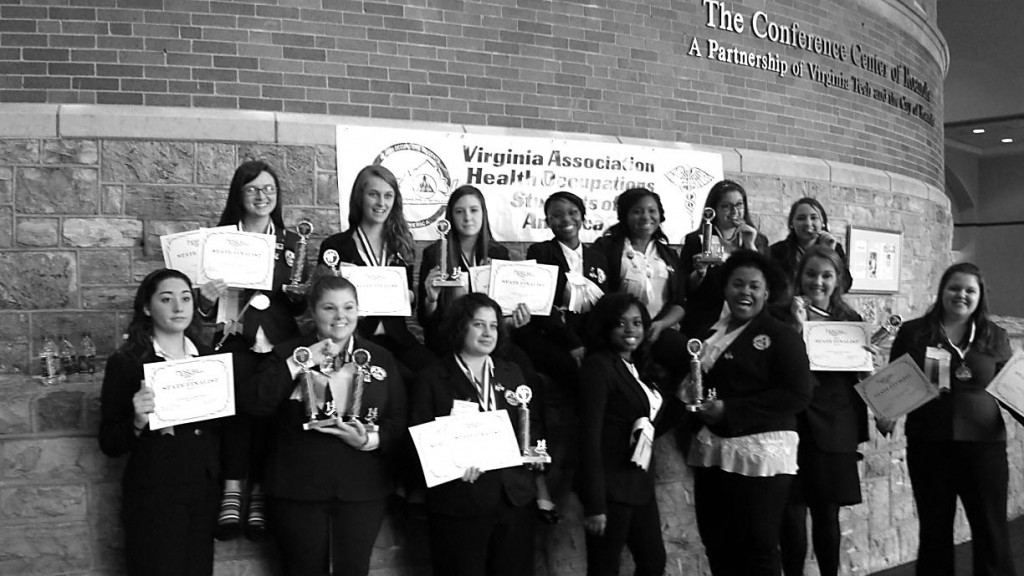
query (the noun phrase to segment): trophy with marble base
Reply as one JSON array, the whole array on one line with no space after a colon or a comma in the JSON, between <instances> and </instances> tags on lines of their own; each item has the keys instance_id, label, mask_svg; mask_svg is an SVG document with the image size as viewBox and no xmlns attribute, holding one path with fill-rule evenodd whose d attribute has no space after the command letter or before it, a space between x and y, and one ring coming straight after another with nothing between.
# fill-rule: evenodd
<instances>
[{"instance_id":1,"label":"trophy with marble base","mask_svg":"<svg viewBox=\"0 0 1024 576\"><path fill-rule=\"evenodd\" d=\"M305 272L308 240L313 232L313 226L311 222L307 221L302 221L296 226L296 231L299 237L297 244L293 262L291 264L292 269L290 277L290 282L282 287L283 291L290 296L304 296L307 292L310 284L301 282Z\"/></svg>"},{"instance_id":2,"label":"trophy with marble base","mask_svg":"<svg viewBox=\"0 0 1024 576\"><path fill-rule=\"evenodd\" d=\"M371 369L370 362L372 358L370 353L364 349L358 349L352 352L352 361L355 366L355 373L353 379L353 390L351 403L343 418L345 422L360 421L363 425L367 432L377 431L378 427L376 423L378 416L378 409L374 407L369 408L365 417L361 416L365 386L371 382Z\"/></svg>"},{"instance_id":3,"label":"trophy with marble base","mask_svg":"<svg viewBox=\"0 0 1024 576\"><path fill-rule=\"evenodd\" d=\"M879 346L897 332L902 323L902 317L897 314L892 314L882 324L877 331L872 334L870 338L870 345Z\"/></svg>"},{"instance_id":4,"label":"trophy with marble base","mask_svg":"<svg viewBox=\"0 0 1024 576\"><path fill-rule=\"evenodd\" d=\"M702 251L695 260L699 263L707 265L718 265L723 263L725 259L724 252L720 239L713 234L713 221L716 215L715 209L708 207L703 210L702 239Z\"/></svg>"},{"instance_id":5,"label":"trophy with marble base","mask_svg":"<svg viewBox=\"0 0 1024 576\"><path fill-rule=\"evenodd\" d=\"M317 392L313 376L308 367L308 363L312 355L310 349L306 347L298 347L293 351L292 359L301 366L301 393L307 421L303 423L303 430L309 430L336 425L340 421L334 406L334 402L321 397ZM325 394L329 387L325 386Z\"/></svg>"},{"instance_id":6,"label":"trophy with marble base","mask_svg":"<svg viewBox=\"0 0 1024 576\"><path fill-rule=\"evenodd\" d=\"M547 451L546 440L542 439L537 440L536 444L531 445L530 411L529 403L532 399L532 391L527 385L521 385L513 392L509 391L510 396L506 396L506 400L514 400L508 403L519 406L519 432L518 436L522 457L523 464L530 465L550 464L552 460Z\"/></svg>"},{"instance_id":7,"label":"trophy with marble base","mask_svg":"<svg viewBox=\"0 0 1024 576\"><path fill-rule=\"evenodd\" d=\"M690 412L697 412L703 410L706 403L714 401L717 397L716 391L712 388L706 390L703 385L703 375L700 356L703 350L703 344L701 340L695 338L687 341L687 352L691 355L690 364L689 388L685 404L686 410Z\"/></svg>"},{"instance_id":8,"label":"trophy with marble base","mask_svg":"<svg viewBox=\"0 0 1024 576\"><path fill-rule=\"evenodd\" d=\"M466 287L468 274L464 274L461 268L458 264L453 262L451 267L449 267L448 258L448 236L451 230L451 223L447 220L441 217L436 224L436 229L440 236L439 255L439 267L441 274L440 278L434 280L432 284L437 287L444 287L448 288L459 287Z\"/></svg>"}]
</instances>

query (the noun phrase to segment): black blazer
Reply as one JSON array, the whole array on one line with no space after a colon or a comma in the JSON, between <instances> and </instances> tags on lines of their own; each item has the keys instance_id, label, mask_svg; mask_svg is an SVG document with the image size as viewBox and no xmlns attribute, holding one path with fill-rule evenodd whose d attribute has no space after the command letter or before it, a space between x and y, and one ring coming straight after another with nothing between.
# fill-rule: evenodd
<instances>
[{"instance_id":1,"label":"black blazer","mask_svg":"<svg viewBox=\"0 0 1024 576\"><path fill-rule=\"evenodd\" d=\"M779 267L785 276L790 294L795 293L796 275L800 257L800 251L797 238L791 233L787 238L771 245L769 249L769 256ZM844 293L849 291L852 285L852 277L849 270L848 258L841 244L836 241L835 250L842 260L845 266L845 273L843 287Z\"/></svg>"},{"instance_id":2,"label":"black blazer","mask_svg":"<svg viewBox=\"0 0 1024 576\"><path fill-rule=\"evenodd\" d=\"M299 330L295 318L304 312L306 305L305 298L288 296L283 290L283 286L290 283L299 235L288 230L277 230L273 286L270 291L261 291L270 298L270 306L262 311L249 306L243 316L243 333L230 336L229 340L242 339L234 348L249 348L254 344L257 331L261 326L269 341L275 344L298 336ZM256 291L252 290L243 290L239 299L243 306ZM222 331L215 334L213 342L220 342ZM216 317L211 312L205 316ZM233 349L231 345L225 344L228 349Z\"/></svg>"},{"instance_id":3,"label":"black blazer","mask_svg":"<svg viewBox=\"0 0 1024 576\"><path fill-rule=\"evenodd\" d=\"M725 408L724 419L707 427L719 437L735 437L770 431L797 430L796 414L807 408L811 398L812 378L803 339L793 328L774 318L765 309L751 321L745 330L721 355L709 373L704 376L704 388L715 387L719 399L723 400ZM710 336L709 325L698 336L703 340Z\"/></svg>"},{"instance_id":4,"label":"black blazer","mask_svg":"<svg viewBox=\"0 0 1024 576\"><path fill-rule=\"evenodd\" d=\"M681 331L686 334L692 334L704 326L714 323L718 318L724 302L723 293L724 279L720 277L720 267L709 268L703 281L697 286L691 285L690 276L694 269L693 258L703 250L701 230L686 234L680 256L680 264L682 275L686 282L686 314L681 324ZM755 238L755 247L758 252L768 255L769 248L767 238L759 232Z\"/></svg>"},{"instance_id":5,"label":"black blazer","mask_svg":"<svg viewBox=\"0 0 1024 576\"><path fill-rule=\"evenodd\" d=\"M360 318L358 326L358 333L367 338L372 337L378 325L383 324L386 333L404 347L420 343L409 330L405 318L393 316L383 317L368 316ZM318 265L327 265L323 258L326 251L332 249L338 253L340 261L361 266L367 266L359 254L354 237L354 229L329 236L321 243L317 260ZM387 266L402 266L406 268L408 289L413 290L413 263L407 261L399 254L393 253L388 256Z\"/></svg>"},{"instance_id":6,"label":"black blazer","mask_svg":"<svg viewBox=\"0 0 1024 576\"><path fill-rule=\"evenodd\" d=\"M526 260L535 259L537 263L558 266L558 274L552 314L546 317L534 316L528 326L545 334L554 342L569 350L575 349L585 345L580 335L585 327L586 314L563 313L559 308L566 306L565 291L567 280L565 275L570 269L557 239L553 238L547 241L532 244L528 247ZM583 267L584 275L600 287L603 291L607 291L607 282L608 278L607 261L602 253L583 244Z\"/></svg>"},{"instance_id":7,"label":"black blazer","mask_svg":"<svg viewBox=\"0 0 1024 576\"><path fill-rule=\"evenodd\" d=\"M427 490L427 508L433 513L457 516L476 516L492 514L501 510L504 505L521 506L532 501L536 495L533 472L522 466L484 472L476 482L468 483L457 479ZM416 425L432 421L437 417L450 415L455 399L478 402L477 390L458 366L453 355L446 355L443 359L419 374L413 396L410 424ZM492 385L500 385L504 390L494 389L497 409L506 410L518 434L519 409L508 404L505 399L505 391L513 391L525 381L518 367L510 362L493 357L494 375L491 380ZM539 430L540 418L543 408L538 402L530 402L531 430ZM538 438L534 432L533 443Z\"/></svg>"},{"instance_id":8,"label":"black blazer","mask_svg":"<svg viewBox=\"0 0 1024 576\"><path fill-rule=\"evenodd\" d=\"M977 340L965 356L966 362L972 372L972 378L965 382L959 381L953 373L960 360L944 340L933 339L927 318L923 317L906 322L900 329L891 349L890 359L895 360L907 352L923 370L926 351L928 346L941 347L951 352L951 362L949 378L951 389L907 415L905 430L909 442L936 442L957 440L989 442L1006 442L1006 430L998 403L993 396L985 391L990 382L1012 355L1009 339L1005 330L990 321L991 351L980 352Z\"/></svg>"},{"instance_id":9,"label":"black blazer","mask_svg":"<svg viewBox=\"0 0 1024 576\"><path fill-rule=\"evenodd\" d=\"M150 431L148 425L138 437L134 432L134 410L132 399L144 378L143 364L164 361L149 349L141 360L133 358L121 349L107 360L101 392L101 418L99 436L101 450L108 456L115 457L130 454L124 473L123 484L125 490L159 487L181 487L192 486L194 490L217 481L219 473L219 438L220 420L209 420L174 427L174 435L163 434L159 431ZM201 356L211 353L211 349L196 343Z\"/></svg>"},{"instance_id":10,"label":"black blazer","mask_svg":"<svg viewBox=\"0 0 1024 576\"><path fill-rule=\"evenodd\" d=\"M451 291L442 289L437 302L437 307L433 313L427 315L425 306L420 306L418 310L418 317L420 324L423 328L426 346L436 353L440 353L445 347L441 343L438 331L441 318L451 299ZM422 255L417 285L417 302L426 302L426 278L430 271L439 265L440 257L440 240L424 248ZM488 249L487 260L510 260L508 249L499 243L491 242ZM465 274L469 272L461 261L456 262ZM481 266L487 262L480 262ZM449 262L449 267L454 263Z\"/></svg>"},{"instance_id":11,"label":"black blazer","mask_svg":"<svg viewBox=\"0 0 1024 576\"><path fill-rule=\"evenodd\" d=\"M406 431L406 392L396 363L388 350L358 336L353 347L366 349L371 355L371 364L386 371L383 380L373 379L364 389L362 404L364 412L372 407L378 408L379 447L372 451L362 451L349 446L336 437L302 428L306 418L302 403L289 399L296 386L286 361L297 347L311 345L319 340L316 335L306 335L276 346L271 355L262 362L253 380L244 387L237 387L236 392L241 410L253 416L274 416L264 484L269 495L284 498L309 501L336 499L344 501L368 501L385 497L394 491L395 470Z\"/></svg>"},{"instance_id":12,"label":"black blazer","mask_svg":"<svg viewBox=\"0 0 1024 576\"><path fill-rule=\"evenodd\" d=\"M664 306L658 313L654 320L658 319L665 315L672 305L685 306L685 295L686 281L677 253L663 240L654 240L656 251L668 267L669 276L667 286L668 293L664 299ZM616 292L620 291L622 280L621 262L625 238L616 236L607 235L599 238L593 243L593 248L605 256L608 271L607 288L608 292Z\"/></svg>"},{"instance_id":13,"label":"black blazer","mask_svg":"<svg viewBox=\"0 0 1024 576\"><path fill-rule=\"evenodd\" d=\"M631 505L642 505L654 498L654 484L653 463L646 472L630 461L633 450L631 443L633 423L639 418L650 416L650 401L620 358L612 352L600 352L586 357L581 370L581 417L580 421L581 441L581 468L578 476L577 491L586 516L606 514L608 501ZM657 434L663 433L676 423L680 410L680 405L673 395L662 393L663 404L654 423Z\"/></svg>"}]
</instances>

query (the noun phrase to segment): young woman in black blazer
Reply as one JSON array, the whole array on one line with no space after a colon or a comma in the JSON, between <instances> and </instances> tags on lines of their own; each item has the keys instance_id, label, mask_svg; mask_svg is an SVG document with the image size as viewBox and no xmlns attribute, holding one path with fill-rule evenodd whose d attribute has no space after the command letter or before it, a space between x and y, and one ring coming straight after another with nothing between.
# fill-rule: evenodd
<instances>
[{"instance_id":1,"label":"young woman in black blazer","mask_svg":"<svg viewBox=\"0 0 1024 576\"><path fill-rule=\"evenodd\" d=\"M110 457L129 455L122 482L121 520L123 524L127 573L132 576L207 576L213 573L214 540L213 533L217 512L219 461L219 421L205 421L156 430L148 429L149 415L155 408L152 390L144 386L144 364L192 357L210 353L209 349L196 343L193 322L194 306L192 288L189 278L177 270L164 269L151 272L141 283L135 297L127 342L107 361L101 394L100 448Z\"/></svg>"},{"instance_id":2,"label":"young woman in black blazer","mask_svg":"<svg viewBox=\"0 0 1024 576\"><path fill-rule=\"evenodd\" d=\"M810 197L803 197L792 204L787 221L789 229L789 233L786 238L771 245L769 249L769 255L782 271L789 283L791 293L798 291L799 280L797 268L806 251L812 247L819 246L835 251L840 257L845 272L842 287L844 292L848 292L853 283L848 268L848 260L842 245L830 234L828 226L828 217L823 206L817 199Z\"/></svg>"},{"instance_id":3,"label":"young woman in black blazer","mask_svg":"<svg viewBox=\"0 0 1024 576\"><path fill-rule=\"evenodd\" d=\"M799 471L793 483L784 517L780 543L783 571L786 576L802 576L808 547L806 519L809 509L812 517L812 538L820 576L836 576L839 572L841 535L839 521L839 507L861 503L858 444L868 440L867 407L854 388L862 374L857 372L815 371L812 397L809 407L798 415L798 431L800 438L798 453ZM791 311L801 332L806 321L862 322L862 318L843 301L847 269L839 253L822 246L810 246L804 254L796 270L796 295L791 306Z\"/></svg>"},{"instance_id":4,"label":"young woman in black blazer","mask_svg":"<svg viewBox=\"0 0 1024 576\"><path fill-rule=\"evenodd\" d=\"M676 423L680 405L672 396L663 396L656 383L657 376L645 339L652 323L646 307L634 294L612 293L600 299L591 315L586 359L583 364L581 378L587 385L580 395L582 461L577 480L579 496L584 508L588 575L618 575L622 549L628 546L636 566L635 574L642 576L659 576L664 573L666 557L654 484L653 466L650 461L654 437Z\"/></svg>"},{"instance_id":5,"label":"young woman in black blazer","mask_svg":"<svg viewBox=\"0 0 1024 576\"><path fill-rule=\"evenodd\" d=\"M773 263L758 251L735 251L721 267L726 314L697 334L704 344L701 360L704 389L717 391L717 399L705 402L695 414L703 425L690 444L687 460L694 469L694 495L698 527L713 576L776 576L779 572L779 531L790 484L797 471L797 414L805 409L810 401L812 379L803 340L793 328L772 317L765 307L772 291L784 289L784 282Z\"/></svg>"},{"instance_id":6,"label":"young woman in black blazer","mask_svg":"<svg viewBox=\"0 0 1024 576\"><path fill-rule=\"evenodd\" d=\"M685 236L680 258L683 274L687 281L685 315L682 321L681 330L684 334L691 335L717 319L722 310L722 277L718 266L712 266L696 261L702 250L702 227ZM730 180L723 180L712 186L703 208L713 208L716 214L713 223L713 235L722 246L726 255L738 250L755 250L767 256L769 247L767 237L756 230L750 215L746 190L738 183Z\"/></svg>"},{"instance_id":7,"label":"young woman in black blazer","mask_svg":"<svg viewBox=\"0 0 1024 576\"><path fill-rule=\"evenodd\" d=\"M284 571L297 576L335 575L362 576L368 573L370 555L385 513L387 498L395 489L395 466L399 463L406 431L406 392L396 362L387 350L356 334L358 318L358 298L352 283L339 276L325 275L317 278L309 289L308 300L315 331L276 346L272 355L261 364L254 385L238 395L239 408L250 414L274 417L265 478L272 534L282 552ZM362 349L370 354L358 415L334 425L305 430L303 425L308 419L302 393L305 388L302 373L305 366L317 387L329 389L339 415L345 416L347 406L355 407L354 379L359 377L355 364ZM299 346L309 349L310 360L303 366L292 356Z\"/></svg>"},{"instance_id":8,"label":"young woman in black blazer","mask_svg":"<svg viewBox=\"0 0 1024 576\"><path fill-rule=\"evenodd\" d=\"M401 266L406 268L410 302L415 302L413 287L414 246L412 236L404 217L402 198L398 182L394 175L384 166L372 165L363 168L356 176L349 199L348 230L328 237L321 243L317 260L318 265L334 270L343 265L370 266ZM414 374L432 362L435 358L409 330L404 317L376 317L368 316L360 320L358 334L388 349L397 359L406 381L411 381Z\"/></svg>"},{"instance_id":9,"label":"young woman in black blazer","mask_svg":"<svg viewBox=\"0 0 1024 576\"><path fill-rule=\"evenodd\" d=\"M534 525L535 472L523 465L483 472L476 468L467 469L463 477L428 489L426 496L434 574L457 576L505 575L525 576L533 573ZM504 359L497 353L505 338L499 305L483 294L471 293L454 300L446 310L441 330L448 338L448 351L438 363L421 373L413 397L411 425L421 424L452 414L457 401L474 405L481 411L506 410L519 435L519 410L515 401L516 390L527 385L517 365ZM530 402L532 439L541 438L539 407Z\"/></svg>"},{"instance_id":10,"label":"young woman in black blazer","mask_svg":"<svg viewBox=\"0 0 1024 576\"><path fill-rule=\"evenodd\" d=\"M230 184L227 203L217 226L236 226L242 231L272 234L276 237L273 287L268 291L235 290L239 307L231 312L236 315L241 312L240 325L225 338L222 330L215 334L213 343L219 343L218 351L233 354L235 381L243 385L249 381L261 361L269 355L275 344L296 337L299 332L295 317L305 310L305 298L284 292L283 286L289 283L297 254L298 234L285 229L282 217L281 190L278 176L272 167L261 159L243 162L236 170ZM244 521L246 535L253 540L262 539L266 529L262 473L266 448L267 422L239 414L224 421L222 452L224 487L215 536L221 540L231 540L239 535ZM200 315L209 318L215 317L216 307L229 290L222 280L216 279L200 287ZM252 305L262 298L269 302L265 308ZM248 509L243 509L243 500L248 500Z\"/></svg>"},{"instance_id":11,"label":"young woman in black blazer","mask_svg":"<svg viewBox=\"0 0 1024 576\"><path fill-rule=\"evenodd\" d=\"M985 390L1012 354L1007 332L989 319L984 279L980 270L971 263L960 263L947 268L940 280L936 301L924 316L903 324L891 348L891 360L908 353L940 389L939 396L909 414L906 420L907 466L919 520L919 550L915 572L920 576L952 576L955 567L953 531L956 501L959 496L971 528L974 574L1009 576L1015 574L1007 524L1008 472L1005 425L997 400ZM887 435L893 429L895 421L879 421L879 429ZM946 362L935 362L928 357L945 356Z\"/></svg>"}]
</instances>

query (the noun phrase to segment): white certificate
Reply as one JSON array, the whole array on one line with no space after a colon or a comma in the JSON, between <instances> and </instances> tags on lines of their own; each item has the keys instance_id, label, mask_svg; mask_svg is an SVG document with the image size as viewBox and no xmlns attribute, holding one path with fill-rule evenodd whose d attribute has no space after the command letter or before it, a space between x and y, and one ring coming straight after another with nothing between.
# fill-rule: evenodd
<instances>
[{"instance_id":1,"label":"white certificate","mask_svg":"<svg viewBox=\"0 0 1024 576\"><path fill-rule=\"evenodd\" d=\"M202 246L203 230L195 230L160 236L161 248L166 268L178 270L187 276L194 284L198 282L198 276L200 253Z\"/></svg>"},{"instance_id":2,"label":"white certificate","mask_svg":"<svg viewBox=\"0 0 1024 576\"><path fill-rule=\"evenodd\" d=\"M359 306L359 316L395 316L406 317L411 316L406 268L399 266L390 267L362 266L342 266L338 272L356 287Z\"/></svg>"},{"instance_id":3,"label":"white certificate","mask_svg":"<svg viewBox=\"0 0 1024 576\"><path fill-rule=\"evenodd\" d=\"M864 347L870 342L869 324L861 322L846 322L825 321L821 322L805 322L803 326L803 334L812 371L857 371L870 372L873 368L872 353Z\"/></svg>"},{"instance_id":4,"label":"white certificate","mask_svg":"<svg viewBox=\"0 0 1024 576\"><path fill-rule=\"evenodd\" d=\"M876 416L887 419L895 419L916 409L940 395L937 387L929 383L921 370L913 360L909 354L905 354L881 370L867 379L855 385L855 388Z\"/></svg>"},{"instance_id":5,"label":"white certificate","mask_svg":"<svg viewBox=\"0 0 1024 576\"><path fill-rule=\"evenodd\" d=\"M489 294L491 268L490 263L486 265L474 266L469 269L470 280L472 291L476 293Z\"/></svg>"},{"instance_id":6,"label":"white certificate","mask_svg":"<svg viewBox=\"0 0 1024 576\"><path fill-rule=\"evenodd\" d=\"M155 407L149 418L150 429L155 430L171 426L235 415L232 355L227 353L181 360L150 363L143 365L146 385L153 390Z\"/></svg>"},{"instance_id":7,"label":"white certificate","mask_svg":"<svg viewBox=\"0 0 1024 576\"><path fill-rule=\"evenodd\" d=\"M466 469L473 467L486 471L522 465L523 460L511 421L505 409L438 418L434 421L409 428L420 459L427 487L431 487L461 478Z\"/></svg>"},{"instance_id":8,"label":"white certificate","mask_svg":"<svg viewBox=\"0 0 1024 576\"><path fill-rule=\"evenodd\" d=\"M492 260L491 265L491 275L488 294L501 306L503 315L511 315L519 303L525 303L531 314L535 316L549 316L554 298L557 284L558 267L553 265L497 260Z\"/></svg>"},{"instance_id":9,"label":"white certificate","mask_svg":"<svg viewBox=\"0 0 1024 576\"><path fill-rule=\"evenodd\" d=\"M992 395L1004 406L1024 418L1024 352L1018 351L1010 359L990 383L986 389Z\"/></svg>"},{"instance_id":10,"label":"white certificate","mask_svg":"<svg viewBox=\"0 0 1024 576\"><path fill-rule=\"evenodd\" d=\"M220 279L226 282L229 287L262 290L273 290L276 239L274 235L238 231L232 226L203 230L203 238L198 277L198 284L204 284L212 279Z\"/></svg>"}]
</instances>

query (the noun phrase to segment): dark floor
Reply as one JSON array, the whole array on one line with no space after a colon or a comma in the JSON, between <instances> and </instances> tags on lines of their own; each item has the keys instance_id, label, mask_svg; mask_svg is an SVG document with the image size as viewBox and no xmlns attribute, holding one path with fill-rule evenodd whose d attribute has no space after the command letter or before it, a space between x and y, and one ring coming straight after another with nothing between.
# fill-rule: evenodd
<instances>
[{"instance_id":1,"label":"dark floor","mask_svg":"<svg viewBox=\"0 0 1024 576\"><path fill-rule=\"evenodd\" d=\"M1010 538L1013 551L1017 576L1024 576L1024 516L1010 522ZM970 542L956 546L955 559L956 566L954 574L966 576L972 573L971 567L972 557ZM915 564L909 563L898 567L875 573L874 576L913 576Z\"/></svg>"}]
</instances>

